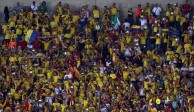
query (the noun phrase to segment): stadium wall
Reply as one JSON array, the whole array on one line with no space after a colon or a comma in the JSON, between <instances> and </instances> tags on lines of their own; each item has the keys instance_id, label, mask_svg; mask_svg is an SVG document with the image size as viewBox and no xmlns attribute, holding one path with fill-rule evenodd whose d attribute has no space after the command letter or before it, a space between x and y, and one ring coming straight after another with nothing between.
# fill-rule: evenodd
<instances>
[{"instance_id":1,"label":"stadium wall","mask_svg":"<svg viewBox=\"0 0 194 112\"><path fill-rule=\"evenodd\" d=\"M137 4L142 4L142 6L147 5L145 4L149 2L151 4L159 3L159 4L162 8L166 8L165 7L167 3L173 3L171 4L178 3L181 5L183 4L185 0L49 0L45 0L50 11L48 12L52 13L51 10L56 4L60 1L64 4L70 4L71 8L73 9L80 8L82 5L87 4L88 4L90 9L95 4L102 9L105 5L110 6L114 1L121 10L121 15L124 17L126 17L126 14L129 7L133 7L134 12L135 10L135 6L139 5ZM36 1L36 4L40 4L43 0L0 0L0 17L2 18L0 22L2 23L4 16L3 11L5 6L12 7L16 6L16 3L19 2L20 2L22 6L30 6L32 3L32 1ZM194 0L190 0L192 4L194 4Z\"/></svg>"}]
</instances>

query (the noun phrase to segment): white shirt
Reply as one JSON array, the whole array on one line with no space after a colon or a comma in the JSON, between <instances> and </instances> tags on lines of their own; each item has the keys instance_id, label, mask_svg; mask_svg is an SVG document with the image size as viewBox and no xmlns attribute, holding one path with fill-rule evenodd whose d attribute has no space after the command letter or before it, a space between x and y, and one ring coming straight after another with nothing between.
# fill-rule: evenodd
<instances>
[{"instance_id":1,"label":"white shirt","mask_svg":"<svg viewBox=\"0 0 194 112\"><path fill-rule=\"evenodd\" d=\"M143 26L147 25L147 20L145 19L140 19L141 26Z\"/></svg>"},{"instance_id":2,"label":"white shirt","mask_svg":"<svg viewBox=\"0 0 194 112\"><path fill-rule=\"evenodd\" d=\"M107 102L106 107L110 108L110 104L108 103Z\"/></svg>"},{"instance_id":3,"label":"white shirt","mask_svg":"<svg viewBox=\"0 0 194 112\"><path fill-rule=\"evenodd\" d=\"M59 88L55 88L54 91L55 95L59 94Z\"/></svg>"},{"instance_id":4,"label":"white shirt","mask_svg":"<svg viewBox=\"0 0 194 112\"><path fill-rule=\"evenodd\" d=\"M106 67L100 67L100 73L103 74L104 74L104 69L105 71Z\"/></svg>"},{"instance_id":5,"label":"white shirt","mask_svg":"<svg viewBox=\"0 0 194 112\"><path fill-rule=\"evenodd\" d=\"M135 38L132 40L136 43L139 42L139 38Z\"/></svg>"},{"instance_id":6,"label":"white shirt","mask_svg":"<svg viewBox=\"0 0 194 112\"><path fill-rule=\"evenodd\" d=\"M132 55L131 52L131 48L126 48L124 54L126 56L131 56Z\"/></svg>"},{"instance_id":7,"label":"white shirt","mask_svg":"<svg viewBox=\"0 0 194 112\"><path fill-rule=\"evenodd\" d=\"M33 5L31 5L31 9L34 11L37 11L38 9L38 7Z\"/></svg>"},{"instance_id":8,"label":"white shirt","mask_svg":"<svg viewBox=\"0 0 194 112\"><path fill-rule=\"evenodd\" d=\"M104 107L105 108L101 108L101 112L108 112L106 108Z\"/></svg>"},{"instance_id":9,"label":"white shirt","mask_svg":"<svg viewBox=\"0 0 194 112\"><path fill-rule=\"evenodd\" d=\"M190 26L189 25L188 30L194 30L194 26Z\"/></svg>"},{"instance_id":10,"label":"white shirt","mask_svg":"<svg viewBox=\"0 0 194 112\"><path fill-rule=\"evenodd\" d=\"M85 18L89 18L89 10L87 9L82 9L82 14L84 17Z\"/></svg>"},{"instance_id":11,"label":"white shirt","mask_svg":"<svg viewBox=\"0 0 194 112\"><path fill-rule=\"evenodd\" d=\"M152 10L153 13L158 16L158 14L159 16L161 12L161 8L159 7L154 7Z\"/></svg>"},{"instance_id":12,"label":"white shirt","mask_svg":"<svg viewBox=\"0 0 194 112\"><path fill-rule=\"evenodd\" d=\"M145 96L144 89L141 88L139 91L140 96Z\"/></svg>"},{"instance_id":13,"label":"white shirt","mask_svg":"<svg viewBox=\"0 0 194 112\"><path fill-rule=\"evenodd\" d=\"M33 46L29 44L28 46L27 44L27 48L32 49L33 47Z\"/></svg>"},{"instance_id":14,"label":"white shirt","mask_svg":"<svg viewBox=\"0 0 194 112\"><path fill-rule=\"evenodd\" d=\"M45 98L46 102L48 102L51 106L52 104L52 97L50 96L46 96Z\"/></svg>"},{"instance_id":15,"label":"white shirt","mask_svg":"<svg viewBox=\"0 0 194 112\"><path fill-rule=\"evenodd\" d=\"M174 69L174 65L176 64L176 61L169 61L169 65L171 65L171 69Z\"/></svg>"},{"instance_id":16,"label":"white shirt","mask_svg":"<svg viewBox=\"0 0 194 112\"><path fill-rule=\"evenodd\" d=\"M134 49L136 52L140 52L141 50L139 46L135 46Z\"/></svg>"},{"instance_id":17,"label":"white shirt","mask_svg":"<svg viewBox=\"0 0 194 112\"><path fill-rule=\"evenodd\" d=\"M128 28L130 27L130 23L126 22L123 24L125 28L129 27Z\"/></svg>"},{"instance_id":18,"label":"white shirt","mask_svg":"<svg viewBox=\"0 0 194 112\"><path fill-rule=\"evenodd\" d=\"M97 90L95 91L97 95L98 96L100 97L102 92Z\"/></svg>"},{"instance_id":19,"label":"white shirt","mask_svg":"<svg viewBox=\"0 0 194 112\"><path fill-rule=\"evenodd\" d=\"M189 33L192 34L193 34L194 30L194 26L189 26L188 29Z\"/></svg>"},{"instance_id":20,"label":"white shirt","mask_svg":"<svg viewBox=\"0 0 194 112\"><path fill-rule=\"evenodd\" d=\"M189 71L194 71L194 67L189 67Z\"/></svg>"},{"instance_id":21,"label":"white shirt","mask_svg":"<svg viewBox=\"0 0 194 112\"><path fill-rule=\"evenodd\" d=\"M72 79L72 74L66 74L64 77L64 79Z\"/></svg>"},{"instance_id":22,"label":"white shirt","mask_svg":"<svg viewBox=\"0 0 194 112\"><path fill-rule=\"evenodd\" d=\"M41 108L43 107L43 104L41 103L37 103L37 106Z\"/></svg>"},{"instance_id":23,"label":"white shirt","mask_svg":"<svg viewBox=\"0 0 194 112\"><path fill-rule=\"evenodd\" d=\"M96 30L100 30L100 25L96 25L95 28Z\"/></svg>"},{"instance_id":24,"label":"white shirt","mask_svg":"<svg viewBox=\"0 0 194 112\"><path fill-rule=\"evenodd\" d=\"M188 71L188 67L183 67L182 66L181 71Z\"/></svg>"},{"instance_id":25,"label":"white shirt","mask_svg":"<svg viewBox=\"0 0 194 112\"><path fill-rule=\"evenodd\" d=\"M110 66L111 62L106 62L106 65L107 67Z\"/></svg>"}]
</instances>

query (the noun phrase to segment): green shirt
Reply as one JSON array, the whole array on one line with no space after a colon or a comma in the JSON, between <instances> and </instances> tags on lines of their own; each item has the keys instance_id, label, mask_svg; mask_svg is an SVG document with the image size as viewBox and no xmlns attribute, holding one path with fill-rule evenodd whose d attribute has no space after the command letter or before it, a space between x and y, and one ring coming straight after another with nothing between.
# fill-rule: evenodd
<instances>
[{"instance_id":1,"label":"green shirt","mask_svg":"<svg viewBox=\"0 0 194 112\"><path fill-rule=\"evenodd\" d=\"M44 5L40 7L41 12L42 10L43 16L47 10L47 6Z\"/></svg>"}]
</instances>

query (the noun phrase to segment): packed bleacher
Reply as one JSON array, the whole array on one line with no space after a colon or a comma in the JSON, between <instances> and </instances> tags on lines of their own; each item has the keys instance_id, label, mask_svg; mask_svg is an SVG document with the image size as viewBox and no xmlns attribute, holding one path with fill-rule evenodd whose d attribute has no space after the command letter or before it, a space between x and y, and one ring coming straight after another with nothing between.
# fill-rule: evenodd
<instances>
[{"instance_id":1,"label":"packed bleacher","mask_svg":"<svg viewBox=\"0 0 194 112\"><path fill-rule=\"evenodd\" d=\"M142 3L146 7L142 7L140 3L135 7L129 7L128 12L124 12L126 18L120 15L123 9L114 3L110 6L104 6L103 10L95 6L84 5L75 9L71 9L71 5L60 2L52 9L52 12L48 12L46 1L43 1L39 7L34 0L29 6L22 7L18 1L17 6L10 8L5 5L4 14L4 22L2 29L4 39L0 47L0 112L194 112L194 35L194 18L191 14L191 6L187 0L182 4L177 3L173 4L168 4L162 8L157 3L153 5L149 3Z\"/></svg>"}]
</instances>

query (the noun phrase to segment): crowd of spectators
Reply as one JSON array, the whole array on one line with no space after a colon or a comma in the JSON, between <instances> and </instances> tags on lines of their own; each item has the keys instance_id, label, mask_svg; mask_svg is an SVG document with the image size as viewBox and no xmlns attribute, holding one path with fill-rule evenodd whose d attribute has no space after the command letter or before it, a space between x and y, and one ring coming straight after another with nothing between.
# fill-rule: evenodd
<instances>
[{"instance_id":1,"label":"crowd of spectators","mask_svg":"<svg viewBox=\"0 0 194 112\"><path fill-rule=\"evenodd\" d=\"M173 4L169 4L163 9L156 3L153 8L148 2L144 8L140 4L135 7L129 8L126 19L120 16L121 7L114 3L110 6L104 6L104 9L99 9L98 6L93 6L90 10L88 5L84 5L80 8L72 10L69 4L64 5L61 1L55 7L52 15L48 10L47 5L45 0L39 7L34 0L31 6L21 7L19 1L16 7L12 8L6 6L4 12L4 22L2 29L4 36L4 40L0 48L0 112L98 112L194 112L194 91L193 87L194 69L194 18L191 17L191 6L187 0L182 6L178 3ZM30 31L39 33L36 37L32 37Z\"/></svg>"}]
</instances>

